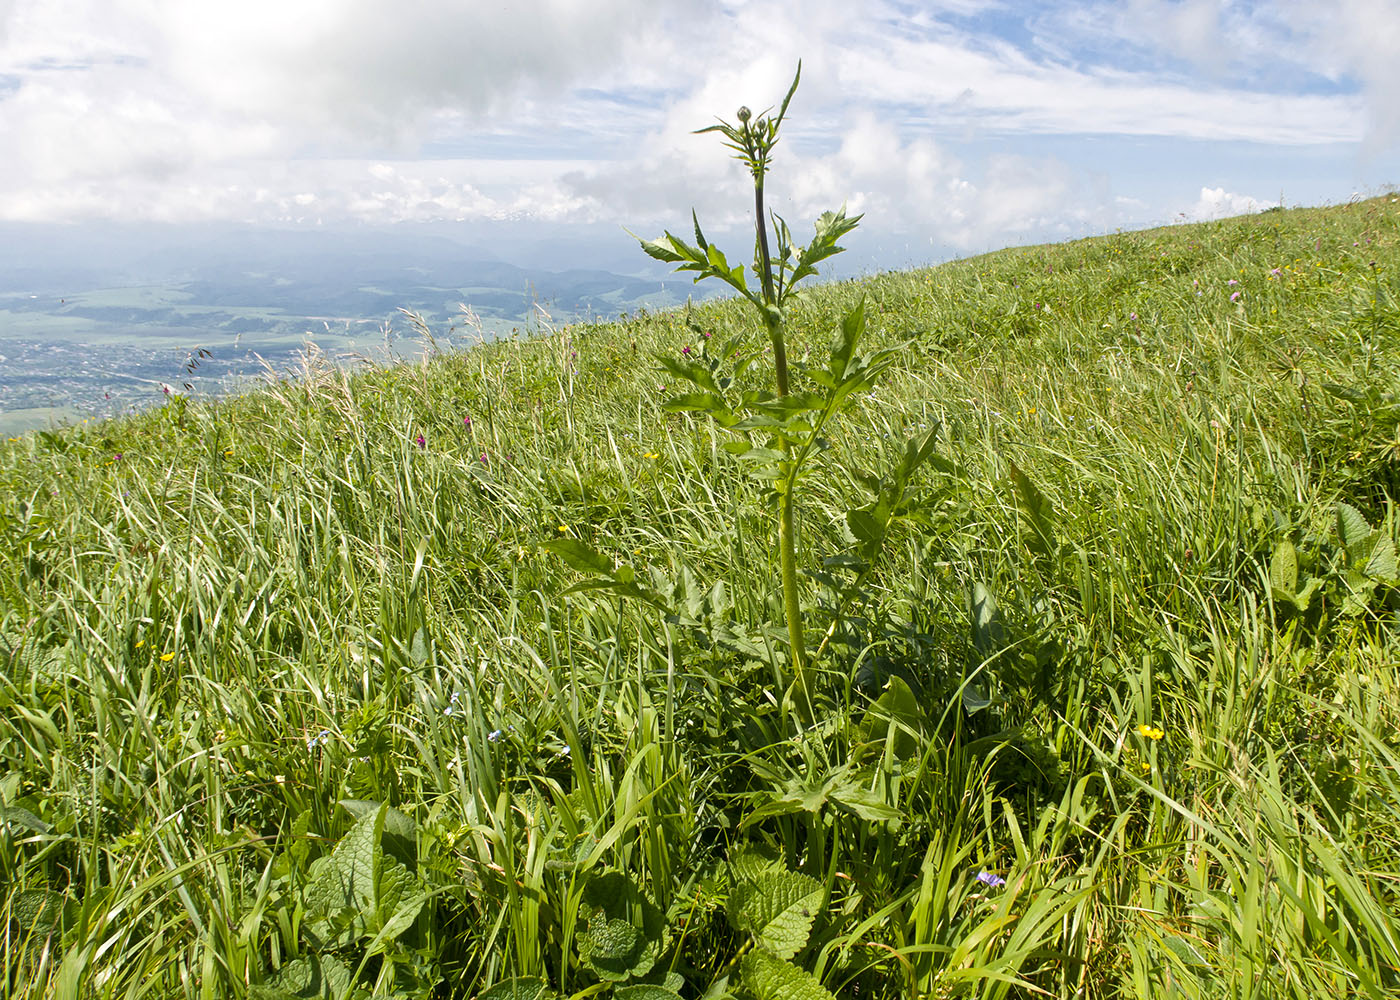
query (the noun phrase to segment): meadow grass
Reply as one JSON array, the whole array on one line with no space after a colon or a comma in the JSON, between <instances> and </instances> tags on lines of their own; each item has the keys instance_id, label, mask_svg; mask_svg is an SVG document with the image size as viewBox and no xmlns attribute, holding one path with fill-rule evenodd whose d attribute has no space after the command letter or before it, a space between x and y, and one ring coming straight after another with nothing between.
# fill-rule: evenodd
<instances>
[{"instance_id":1,"label":"meadow grass","mask_svg":"<svg viewBox=\"0 0 1400 1000\"><path fill-rule=\"evenodd\" d=\"M178 400L138 417L26 435L0 446L0 871L4 992L17 997L697 996L1002 997L1291 997L1400 995L1400 700L1395 499L1400 456L1400 202L1387 196L1335 208L1285 211L1025 249L818 287L787 321L795 383L850 307L865 299L871 349L904 344L900 361L832 435L803 493L799 556L817 687L812 725L784 699L787 640L769 504L710 422L662 408L675 387L654 357L760 336L735 301L562 329L351 374L310 360L299 378L223 401ZM939 426L938 453L890 515L879 557L863 559L851 525L913 436ZM640 587L597 588L544 544L577 538Z\"/></svg>"}]
</instances>

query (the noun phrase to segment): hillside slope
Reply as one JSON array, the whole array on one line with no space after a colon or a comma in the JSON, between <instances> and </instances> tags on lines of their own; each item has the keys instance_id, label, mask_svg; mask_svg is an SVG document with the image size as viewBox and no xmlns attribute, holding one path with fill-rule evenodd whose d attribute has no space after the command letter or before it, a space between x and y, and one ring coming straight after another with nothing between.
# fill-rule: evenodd
<instances>
[{"instance_id":1,"label":"hillside slope","mask_svg":"<svg viewBox=\"0 0 1400 1000\"><path fill-rule=\"evenodd\" d=\"M133 419L26 435L0 446L0 855L13 931L0 948L12 996L516 996L719 997L742 982L753 996L1170 996L1386 996L1400 989L1400 697L1395 497L1400 446L1400 201L1388 196L1337 208L1296 210L1000 252L935 268L818 287L790 320L796 360L817 360L846 310L865 300L871 347L902 344L901 361L839 426L800 489L806 622L823 680L816 726L790 712L770 504L715 425L663 406L677 390L656 354L729 362L761 341L735 302L580 326L353 375L309 359L302 378L217 404L180 399ZM861 545L874 497L912 438L938 425L937 456L880 517L882 546ZM761 358L733 389L765 387Z\"/></svg>"}]
</instances>

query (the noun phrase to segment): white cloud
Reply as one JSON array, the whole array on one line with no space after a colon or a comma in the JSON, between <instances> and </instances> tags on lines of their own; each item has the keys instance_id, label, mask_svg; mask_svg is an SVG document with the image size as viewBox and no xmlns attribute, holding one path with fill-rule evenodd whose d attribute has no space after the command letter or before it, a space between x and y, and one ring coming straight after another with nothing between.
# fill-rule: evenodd
<instances>
[{"instance_id":1,"label":"white cloud","mask_svg":"<svg viewBox=\"0 0 1400 1000\"><path fill-rule=\"evenodd\" d=\"M888 0L727 0L713 5L627 0L520 0L510 5L434 0L389 6L378 0L248 0L239 4L162 0L0 0L0 219L120 218L386 222L438 218L513 219L684 226L689 206L719 229L748 220L747 179L713 139L691 132L745 102L756 109L781 99L799 57L805 76L774 168L774 205L797 225L844 201L874 224L895 220L960 245L1113 226L1161 195L1117 190L1091 158L1028 153L1027 137L1104 136L1100 148L1127 160L1131 136L1330 150L1400 130L1400 106L1378 98L1400 90L1400 10L1392 0L1341 0L1321 14L1294 0L1249 5L1221 0L1145 0L1059 8L1032 18L1034 41L972 27L968 18L1016 13L1001 0L964 0L916 5ZM1280 86L1261 69L1271 59L1331 88ZM1184 59L1204 72L1182 73Z\"/></svg>"},{"instance_id":2,"label":"white cloud","mask_svg":"<svg viewBox=\"0 0 1400 1000\"><path fill-rule=\"evenodd\" d=\"M1180 213L1187 221L1204 221L1258 212L1272 206L1251 196L1226 191L1223 187L1203 187L1196 203Z\"/></svg>"}]
</instances>

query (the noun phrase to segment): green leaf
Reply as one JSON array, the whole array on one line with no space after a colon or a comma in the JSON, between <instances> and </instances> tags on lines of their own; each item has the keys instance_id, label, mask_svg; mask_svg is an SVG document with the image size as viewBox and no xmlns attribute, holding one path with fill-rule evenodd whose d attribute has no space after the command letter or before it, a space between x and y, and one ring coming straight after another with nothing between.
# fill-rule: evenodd
<instances>
[{"instance_id":1,"label":"green leaf","mask_svg":"<svg viewBox=\"0 0 1400 1000\"><path fill-rule=\"evenodd\" d=\"M285 1000L290 997L299 1000L332 1000L346 996L351 988L353 975L347 965L334 955L311 955L289 960L261 984L250 988L249 993L250 1000Z\"/></svg>"},{"instance_id":2,"label":"green leaf","mask_svg":"<svg viewBox=\"0 0 1400 1000\"><path fill-rule=\"evenodd\" d=\"M1272 587L1283 594L1292 595L1296 592L1298 577L1298 562L1296 549L1292 542L1284 539L1275 549L1270 566L1270 582Z\"/></svg>"},{"instance_id":3,"label":"green leaf","mask_svg":"<svg viewBox=\"0 0 1400 1000\"><path fill-rule=\"evenodd\" d=\"M869 822L899 824L904 818L904 814L885 800L883 796L861 784L850 781L843 781L828 793L829 800L840 809Z\"/></svg>"},{"instance_id":4,"label":"green leaf","mask_svg":"<svg viewBox=\"0 0 1400 1000\"><path fill-rule=\"evenodd\" d=\"M58 929L63 920L67 898L64 894L49 889L36 888L20 890L10 898L10 917L18 926L20 936L38 939L47 938Z\"/></svg>"},{"instance_id":5,"label":"green leaf","mask_svg":"<svg viewBox=\"0 0 1400 1000\"><path fill-rule=\"evenodd\" d=\"M413 818L392 807L386 807L384 824L381 834L380 846L388 853L412 869L417 864L417 823ZM381 807L381 803L365 800L344 799L338 801L338 805L358 820L371 815Z\"/></svg>"},{"instance_id":6,"label":"green leaf","mask_svg":"<svg viewBox=\"0 0 1400 1000\"><path fill-rule=\"evenodd\" d=\"M767 845L748 844L728 859L728 866L732 882L736 884L742 881L753 881L766 872L787 870L780 856Z\"/></svg>"},{"instance_id":7,"label":"green leaf","mask_svg":"<svg viewBox=\"0 0 1400 1000\"><path fill-rule=\"evenodd\" d=\"M858 347L860 339L865 329L865 321L864 298L841 320L837 335L831 346L831 354L828 369L834 380L839 383L843 380Z\"/></svg>"},{"instance_id":8,"label":"green leaf","mask_svg":"<svg viewBox=\"0 0 1400 1000\"><path fill-rule=\"evenodd\" d=\"M330 941L341 944L372 936L371 952L397 937L412 924L426 899L418 878L400 862L386 863L381 844L388 808L382 805L373 812L363 815L328 855L313 863L303 899L311 919Z\"/></svg>"},{"instance_id":9,"label":"green leaf","mask_svg":"<svg viewBox=\"0 0 1400 1000\"><path fill-rule=\"evenodd\" d=\"M969 715L973 715L993 705L993 700L983 686L970 682L963 686L961 698L964 709Z\"/></svg>"},{"instance_id":10,"label":"green leaf","mask_svg":"<svg viewBox=\"0 0 1400 1000\"><path fill-rule=\"evenodd\" d=\"M981 656L985 659L1002 648L1004 641L1004 632L1001 622L996 600L983 582L975 581L972 586L970 598L970 620L973 643Z\"/></svg>"},{"instance_id":11,"label":"green leaf","mask_svg":"<svg viewBox=\"0 0 1400 1000\"><path fill-rule=\"evenodd\" d=\"M878 740L882 743L893 737L893 754L899 758L907 758L921 754L926 735L927 722L925 713L913 691L901 677L891 677L880 696L868 708L860 724L860 742L868 744Z\"/></svg>"},{"instance_id":12,"label":"green leaf","mask_svg":"<svg viewBox=\"0 0 1400 1000\"><path fill-rule=\"evenodd\" d=\"M809 876L787 871L768 870L760 873L755 879L739 881L731 890L728 908L729 921L736 929L750 933L759 946L782 958L790 958L805 946L814 920L823 898L822 884Z\"/></svg>"},{"instance_id":13,"label":"green leaf","mask_svg":"<svg viewBox=\"0 0 1400 1000\"><path fill-rule=\"evenodd\" d=\"M1052 506L1030 479L1010 458L1006 459L1012 471L1017 496L1021 506L1030 519L1034 536L1029 544L1032 551L1045 556L1051 556L1056 548L1053 532L1054 512Z\"/></svg>"},{"instance_id":14,"label":"green leaf","mask_svg":"<svg viewBox=\"0 0 1400 1000\"><path fill-rule=\"evenodd\" d=\"M610 919L600 913L591 920L586 931L579 938L580 960L602 979L617 982L644 975L652 968L659 953L659 942L650 941L641 930L628 921L620 919Z\"/></svg>"},{"instance_id":15,"label":"green leaf","mask_svg":"<svg viewBox=\"0 0 1400 1000\"><path fill-rule=\"evenodd\" d=\"M1344 548L1350 551L1370 537L1372 530L1361 513L1345 502L1338 502L1336 510L1338 535Z\"/></svg>"},{"instance_id":16,"label":"green leaf","mask_svg":"<svg viewBox=\"0 0 1400 1000\"><path fill-rule=\"evenodd\" d=\"M651 984L640 984L619 988L613 994L614 1000L681 1000L678 993L660 986Z\"/></svg>"},{"instance_id":17,"label":"green leaf","mask_svg":"<svg viewBox=\"0 0 1400 1000\"><path fill-rule=\"evenodd\" d=\"M557 994L553 992L545 981L539 979L523 977L516 977L496 984L478 997L478 1000L556 1000Z\"/></svg>"},{"instance_id":18,"label":"green leaf","mask_svg":"<svg viewBox=\"0 0 1400 1000\"><path fill-rule=\"evenodd\" d=\"M560 538L545 542L541 547L560 556L569 567L581 572L600 574L611 578L614 568L613 560L580 540L572 538Z\"/></svg>"},{"instance_id":19,"label":"green leaf","mask_svg":"<svg viewBox=\"0 0 1400 1000\"><path fill-rule=\"evenodd\" d=\"M754 950L745 955L741 964L741 972L744 985L756 1000L835 1000L834 995L823 987L814 977L786 961L759 950Z\"/></svg>"},{"instance_id":20,"label":"green leaf","mask_svg":"<svg viewBox=\"0 0 1400 1000\"><path fill-rule=\"evenodd\" d=\"M52 825L44 821L29 810L19 806L0 806L0 831L11 825L34 833L43 834L48 833L53 829Z\"/></svg>"},{"instance_id":21,"label":"green leaf","mask_svg":"<svg viewBox=\"0 0 1400 1000\"><path fill-rule=\"evenodd\" d=\"M788 281L783 297L784 302L795 293L793 289L803 278L816 274L816 264L844 251L836 242L856 227L863 216L846 217L844 204L837 212L825 212L815 223L815 235L809 244L799 253L796 264Z\"/></svg>"}]
</instances>

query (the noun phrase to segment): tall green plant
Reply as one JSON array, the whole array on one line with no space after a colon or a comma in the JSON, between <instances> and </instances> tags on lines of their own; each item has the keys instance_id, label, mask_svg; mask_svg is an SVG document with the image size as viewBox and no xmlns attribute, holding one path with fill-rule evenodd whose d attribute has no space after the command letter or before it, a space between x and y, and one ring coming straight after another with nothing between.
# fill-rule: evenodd
<instances>
[{"instance_id":1,"label":"tall green plant","mask_svg":"<svg viewBox=\"0 0 1400 1000\"><path fill-rule=\"evenodd\" d=\"M771 483L779 508L777 546L795 692L800 710L810 718L813 684L805 644L796 555L796 483L805 464L820 447L822 430L833 416L850 406L855 392L869 387L876 375L893 361L893 349L866 358L857 352L865 326L864 305L858 305L841 323L826 367L809 372L814 390L794 392L784 337L789 308L798 298L797 283L816 273L816 264L844 250L837 242L858 225L861 216L847 217L845 209L824 213L815 223L815 235L805 247L796 247L786 221L765 209L764 184L780 129L800 79L800 66L777 114L760 113L756 119L746 106L737 110L737 125L722 120L695 133L718 132L752 176L754 196L755 254L752 269L760 287L750 288L743 264L731 266L722 250L707 241L693 211L695 245L667 232L660 240L638 240L650 256L696 274L695 282L716 277L731 286L753 305L767 332L773 355L777 394L745 392L734 401L725 393L732 381L719 372L718 363L662 357L664 367L700 390L669 401L666 409L707 412L723 426L746 437L725 447L753 462L754 475ZM766 447L751 447L746 432L768 434ZM768 225L771 219L777 251L771 253Z\"/></svg>"}]
</instances>

